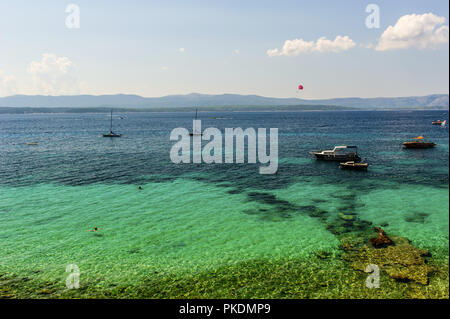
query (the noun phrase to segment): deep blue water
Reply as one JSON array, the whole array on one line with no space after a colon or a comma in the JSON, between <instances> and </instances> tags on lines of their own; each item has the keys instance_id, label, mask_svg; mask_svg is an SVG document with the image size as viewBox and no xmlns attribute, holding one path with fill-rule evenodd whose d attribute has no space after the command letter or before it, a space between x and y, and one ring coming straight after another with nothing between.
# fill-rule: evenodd
<instances>
[{"instance_id":1,"label":"deep blue water","mask_svg":"<svg viewBox=\"0 0 450 319\"><path fill-rule=\"evenodd\" d=\"M357 145L361 156L370 163L371 168L364 178L376 180L387 179L410 183L422 183L434 185L448 184L448 129L430 125L432 121L438 119L448 119L448 111L338 111L334 112L200 112L199 117L202 121L202 127L217 127L223 132L226 127L279 128L279 154L280 162L277 178L258 174L259 163L234 165L224 164L190 164L176 165L170 162L169 153L174 142L169 140L170 131L178 126L192 130L193 113L114 113L114 130L123 134L119 139L103 138L101 134L109 130L109 114L1 114L0 119L0 184L17 185L29 185L37 183L58 183L70 185L84 185L94 183L144 183L150 181L167 181L181 175L192 174L192 178L214 183L223 183L237 187L283 188L289 185L293 177L304 176L325 176L331 183L346 178L361 179L361 175L355 177L354 172L340 172L333 164L312 161L306 165L297 165L294 159L310 159L309 150L331 148L335 145ZM438 144L436 148L424 150L405 150L400 146L402 142L419 135ZM29 146L26 142L38 142L37 146Z\"/></svg>"}]
</instances>

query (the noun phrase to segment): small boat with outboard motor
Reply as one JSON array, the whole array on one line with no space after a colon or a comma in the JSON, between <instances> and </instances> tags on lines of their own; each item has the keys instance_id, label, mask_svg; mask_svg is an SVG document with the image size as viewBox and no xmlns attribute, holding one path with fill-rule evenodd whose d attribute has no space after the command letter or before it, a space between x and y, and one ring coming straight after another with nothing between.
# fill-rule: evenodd
<instances>
[{"instance_id":1,"label":"small boat with outboard motor","mask_svg":"<svg viewBox=\"0 0 450 319\"><path fill-rule=\"evenodd\" d=\"M414 141L409 141L402 143L403 147L406 148L413 149L417 149L432 148L436 146L436 144L432 142L430 142L424 141L424 137L423 136L419 136L414 138L413 137Z\"/></svg>"},{"instance_id":2,"label":"small boat with outboard motor","mask_svg":"<svg viewBox=\"0 0 450 319\"><path fill-rule=\"evenodd\" d=\"M368 165L369 167L368 163L364 162L360 162L349 161L341 163L340 162L339 168L343 169L356 170L360 170L367 171Z\"/></svg>"}]
</instances>

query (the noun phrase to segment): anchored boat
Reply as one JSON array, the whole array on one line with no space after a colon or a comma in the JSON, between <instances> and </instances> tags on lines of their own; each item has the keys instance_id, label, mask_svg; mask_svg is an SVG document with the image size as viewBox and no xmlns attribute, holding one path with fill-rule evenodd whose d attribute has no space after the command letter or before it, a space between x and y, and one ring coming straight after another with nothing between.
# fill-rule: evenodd
<instances>
[{"instance_id":1,"label":"anchored boat","mask_svg":"<svg viewBox=\"0 0 450 319\"><path fill-rule=\"evenodd\" d=\"M336 146L331 150L313 151L309 153L313 155L318 159L316 160L339 161L339 162L350 161L359 162L361 159L357 152L357 146L347 146L344 145L340 146Z\"/></svg>"},{"instance_id":2,"label":"anchored boat","mask_svg":"<svg viewBox=\"0 0 450 319\"><path fill-rule=\"evenodd\" d=\"M111 108L110 119L110 132L102 135L104 136L102 137L121 137L121 134L117 133L114 133L112 130L112 114L113 110Z\"/></svg>"},{"instance_id":3,"label":"anchored boat","mask_svg":"<svg viewBox=\"0 0 450 319\"><path fill-rule=\"evenodd\" d=\"M410 141L402 143L403 147L406 148L417 149L432 148L436 146L436 144L432 142L428 142L424 141L424 137L423 136L419 136L419 137L412 138L416 141Z\"/></svg>"},{"instance_id":4,"label":"anchored boat","mask_svg":"<svg viewBox=\"0 0 450 319\"><path fill-rule=\"evenodd\" d=\"M368 163L359 163L352 161L347 161L349 162L340 163L339 168L344 169L358 170L362 170L366 171L368 167Z\"/></svg>"},{"instance_id":5,"label":"anchored boat","mask_svg":"<svg viewBox=\"0 0 450 319\"><path fill-rule=\"evenodd\" d=\"M199 132L193 132L195 131L191 132L190 131L189 136L203 136L203 133ZM197 116L198 110L196 109L195 117L194 120L197 120Z\"/></svg>"}]
</instances>

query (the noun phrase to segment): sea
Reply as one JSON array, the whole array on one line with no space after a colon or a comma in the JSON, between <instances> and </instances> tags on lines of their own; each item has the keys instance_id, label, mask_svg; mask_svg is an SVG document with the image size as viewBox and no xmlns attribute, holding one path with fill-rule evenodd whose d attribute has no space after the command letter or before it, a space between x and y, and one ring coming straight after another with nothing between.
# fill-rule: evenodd
<instances>
[{"instance_id":1,"label":"sea","mask_svg":"<svg viewBox=\"0 0 450 319\"><path fill-rule=\"evenodd\" d=\"M122 134L121 138L105 138L101 135L109 131L109 113L0 114L0 297L23 298L85 298L96 297L131 298L200 298L204 297L285 298L409 298L407 291L420 289L410 283L397 282L387 276L382 278L390 290L374 292L364 287L365 273L352 269L341 257L340 235L330 230L341 212L347 210L359 220L382 228L388 235L405 237L416 247L428 250L432 260L448 270L449 236L449 129L430 124L435 120L448 120L448 111L403 111L217 112L199 112L202 128L215 127L224 132L225 128L278 128L278 174L259 174L260 163L172 163L169 152L176 142L169 139L172 130L181 127L192 130L192 112L165 112L113 113L113 130ZM331 149L337 145L357 145L359 154L370 164L367 172L341 170L338 163L317 161L308 153L312 150ZM424 298L448 296L448 282L431 279L429 287L422 291ZM431 149L402 149L402 143L420 135L438 145ZM268 281L260 276L266 266L278 280ZM311 215L312 210L321 211L322 219ZM287 283L280 282L286 276L294 278ZM300 282L291 288L298 276Z\"/></svg>"}]
</instances>

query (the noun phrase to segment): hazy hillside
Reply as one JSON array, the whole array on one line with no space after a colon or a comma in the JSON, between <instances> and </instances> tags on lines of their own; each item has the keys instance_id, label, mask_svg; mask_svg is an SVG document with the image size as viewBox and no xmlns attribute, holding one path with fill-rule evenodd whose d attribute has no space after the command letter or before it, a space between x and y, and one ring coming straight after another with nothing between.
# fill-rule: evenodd
<instances>
[{"instance_id":1,"label":"hazy hillside","mask_svg":"<svg viewBox=\"0 0 450 319\"><path fill-rule=\"evenodd\" d=\"M233 94L211 95L194 93L186 95L174 95L152 98L147 98L136 95L127 95L123 94L94 96L90 95L62 96L44 96L38 95L34 96L18 95L0 98L0 107L110 107L133 108L166 108L189 107L220 106L241 106L311 105L318 105L339 106L359 108L405 108L415 107L419 108L428 107L449 107L449 94L437 94L419 97L371 98L339 98L333 99L311 100L292 98L273 98L254 95L243 95Z\"/></svg>"},{"instance_id":2,"label":"hazy hillside","mask_svg":"<svg viewBox=\"0 0 450 319\"><path fill-rule=\"evenodd\" d=\"M271 105L265 106L207 106L201 107L200 111L228 111L232 112L237 111L258 111L262 112L267 111L323 111L354 110L359 110L355 108L338 106L316 105L281 105L277 106ZM61 107L0 107L0 114L16 114L39 113L109 113L111 108L101 107L85 107L81 108ZM147 108L126 108L114 107L115 112L191 112L195 112L197 108L195 107L179 107L161 108L157 107Z\"/></svg>"}]
</instances>

